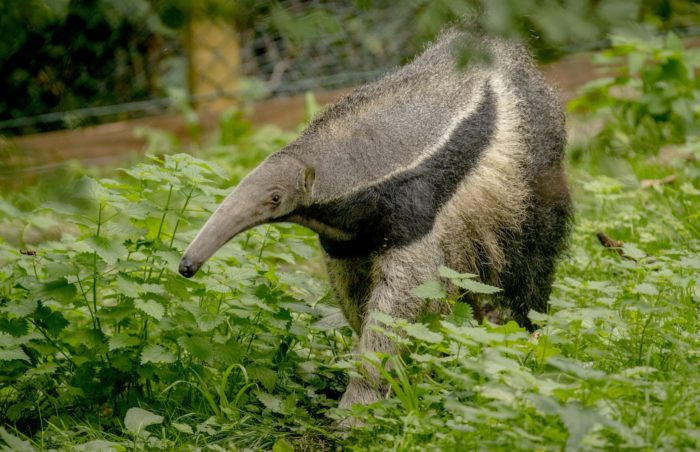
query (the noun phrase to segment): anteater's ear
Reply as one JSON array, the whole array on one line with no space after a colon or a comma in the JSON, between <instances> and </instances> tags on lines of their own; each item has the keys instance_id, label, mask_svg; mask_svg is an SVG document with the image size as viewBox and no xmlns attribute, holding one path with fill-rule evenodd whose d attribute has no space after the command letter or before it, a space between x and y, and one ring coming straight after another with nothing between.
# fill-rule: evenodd
<instances>
[{"instance_id":1,"label":"anteater's ear","mask_svg":"<svg viewBox=\"0 0 700 452\"><path fill-rule=\"evenodd\" d=\"M300 173L299 182L300 189L306 194L310 194L312 191L315 178L315 171L313 167L305 166Z\"/></svg>"}]
</instances>

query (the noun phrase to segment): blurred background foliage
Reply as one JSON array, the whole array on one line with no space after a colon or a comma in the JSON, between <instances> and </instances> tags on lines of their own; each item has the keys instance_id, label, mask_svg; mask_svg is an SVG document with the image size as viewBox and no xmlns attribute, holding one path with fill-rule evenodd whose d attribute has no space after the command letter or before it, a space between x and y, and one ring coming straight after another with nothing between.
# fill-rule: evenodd
<instances>
[{"instance_id":1,"label":"blurred background foliage","mask_svg":"<svg viewBox=\"0 0 700 452\"><path fill-rule=\"evenodd\" d=\"M246 94L257 98L321 88L334 88L362 83L409 59L444 26L461 18L475 16L488 31L507 36L518 35L529 42L540 61L551 61L568 52L604 46L609 33L641 24L658 29L694 33L693 25L700 19L700 3L696 0L420 0L397 2L385 0L290 0L286 1L168 0L4 0L0 4L0 83L5 94L0 99L0 134L11 135L71 127L112 119L123 119L125 115L62 115L37 121L17 121L17 119L87 108L166 99L172 89L188 90L187 30L192 22L203 19L233 25L241 42L244 83L239 87ZM113 112L141 113L162 108L163 104L146 104Z\"/></svg>"}]
</instances>

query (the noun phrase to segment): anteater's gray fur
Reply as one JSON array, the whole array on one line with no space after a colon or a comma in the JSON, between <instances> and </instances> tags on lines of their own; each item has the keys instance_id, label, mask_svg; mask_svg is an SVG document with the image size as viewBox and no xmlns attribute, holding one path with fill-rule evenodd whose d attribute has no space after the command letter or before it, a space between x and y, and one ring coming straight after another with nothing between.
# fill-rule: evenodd
<instances>
[{"instance_id":1,"label":"anteater's gray fur","mask_svg":"<svg viewBox=\"0 0 700 452\"><path fill-rule=\"evenodd\" d=\"M528 310L546 311L556 259L566 242L572 210L563 167L565 139L564 115L554 92L546 85L527 52L520 45L475 33L449 31L410 64L376 82L360 88L324 112L293 143L270 157L245 179L215 213L185 253L179 271L190 277L215 250L239 232L263 222L292 221L318 231L325 254L329 278L346 318L359 337L358 351L395 352L392 343L372 328L371 310L414 321L426 313L448 311L447 303L413 298L411 290L424 282L437 279L437 269L442 264L461 272L476 272L484 282L504 288L499 302L511 310L516 320L531 329ZM375 370L367 369L367 378L351 380L340 406L372 402L385 392ZM455 46L462 39L470 40L471 47L490 57L490 65L479 61L462 70L455 65Z\"/></svg>"}]
</instances>

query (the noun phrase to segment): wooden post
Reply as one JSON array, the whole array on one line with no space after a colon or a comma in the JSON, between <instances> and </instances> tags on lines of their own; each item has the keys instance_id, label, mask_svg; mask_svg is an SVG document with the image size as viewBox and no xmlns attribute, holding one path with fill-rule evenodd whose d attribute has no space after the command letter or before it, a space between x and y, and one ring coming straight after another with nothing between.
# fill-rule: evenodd
<instances>
[{"instance_id":1,"label":"wooden post","mask_svg":"<svg viewBox=\"0 0 700 452\"><path fill-rule=\"evenodd\" d=\"M240 74L240 51L238 38L233 26L222 21L206 20L194 20L189 24L187 37L188 51L188 82L190 93L195 100L196 109L203 111L218 113L232 106L236 105Z\"/></svg>"}]
</instances>

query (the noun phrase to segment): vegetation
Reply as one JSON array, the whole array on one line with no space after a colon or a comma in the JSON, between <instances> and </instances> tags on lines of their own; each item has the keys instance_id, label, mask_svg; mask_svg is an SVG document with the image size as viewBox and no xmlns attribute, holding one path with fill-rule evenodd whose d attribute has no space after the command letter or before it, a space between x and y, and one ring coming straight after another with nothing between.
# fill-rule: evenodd
<instances>
[{"instance_id":1,"label":"vegetation","mask_svg":"<svg viewBox=\"0 0 700 452\"><path fill-rule=\"evenodd\" d=\"M530 314L542 328L531 336L515 324L476 326L467 307L452 299L455 313L445 318L431 317L416 325L381 316L387 332L406 352L400 356L368 355L362 358L379 366L390 360L390 397L376 404L353 411L366 425L345 435L337 433L334 420L346 415L334 408L355 365L349 355L354 340L324 282L316 240L307 230L286 224L254 228L222 249L192 281L176 274L182 249L225 193L258 161L294 137L268 128L252 130L236 112L223 117L220 137L196 157L182 154L172 140L151 130L153 156L146 162L96 178L73 172L65 181L6 195L0 203L3 241L0 245L0 420L0 443L11 449L217 449L329 450L341 446L351 450L588 449L699 449L700 441L700 339L698 335L700 292L700 145L696 133L700 88L696 74L699 53L685 49L670 35L658 40L617 40L608 55L625 64L611 72L614 78L594 83L570 106L605 125L596 137L570 148L570 178L575 189L577 222L569 253L560 264L548 314ZM441 276L479 294L493 289L443 267ZM416 288L418 297L445 298L439 280Z\"/></svg>"}]
</instances>

